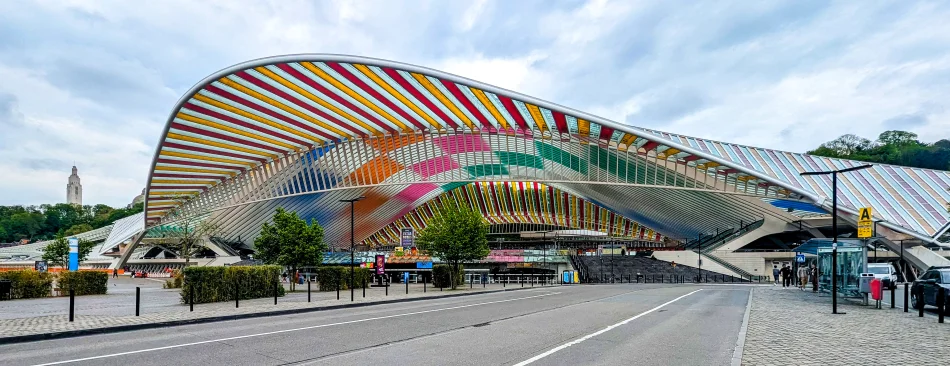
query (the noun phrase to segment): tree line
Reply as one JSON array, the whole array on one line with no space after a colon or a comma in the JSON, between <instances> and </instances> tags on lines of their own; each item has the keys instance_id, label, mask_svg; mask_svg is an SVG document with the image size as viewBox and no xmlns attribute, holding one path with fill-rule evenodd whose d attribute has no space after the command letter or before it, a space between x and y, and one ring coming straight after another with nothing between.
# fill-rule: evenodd
<instances>
[{"instance_id":1,"label":"tree line","mask_svg":"<svg viewBox=\"0 0 950 366\"><path fill-rule=\"evenodd\" d=\"M943 139L931 144L919 141L917 134L911 132L896 130L882 132L875 141L852 134L843 135L831 141L824 143L814 150L808 151L807 154L836 158L848 159L861 161L940 170L950 170L950 139Z\"/></svg>"},{"instance_id":2,"label":"tree line","mask_svg":"<svg viewBox=\"0 0 950 366\"><path fill-rule=\"evenodd\" d=\"M14 242L26 239L32 242L53 239L72 235L106 226L117 220L142 212L144 204L140 203L128 208L115 208L102 204L81 206L63 203L58 204L47 204L36 206L0 206L0 243Z\"/></svg>"}]
</instances>

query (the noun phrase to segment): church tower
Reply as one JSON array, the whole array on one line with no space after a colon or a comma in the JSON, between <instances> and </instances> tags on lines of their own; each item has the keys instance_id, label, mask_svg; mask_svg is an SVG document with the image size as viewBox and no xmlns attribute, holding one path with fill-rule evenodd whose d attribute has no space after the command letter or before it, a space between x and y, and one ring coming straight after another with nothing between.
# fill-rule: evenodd
<instances>
[{"instance_id":1,"label":"church tower","mask_svg":"<svg viewBox=\"0 0 950 366\"><path fill-rule=\"evenodd\" d=\"M68 177L67 192L67 203L82 206L82 187L80 183L80 179L78 175L78 170L76 166L72 166L72 174Z\"/></svg>"}]
</instances>

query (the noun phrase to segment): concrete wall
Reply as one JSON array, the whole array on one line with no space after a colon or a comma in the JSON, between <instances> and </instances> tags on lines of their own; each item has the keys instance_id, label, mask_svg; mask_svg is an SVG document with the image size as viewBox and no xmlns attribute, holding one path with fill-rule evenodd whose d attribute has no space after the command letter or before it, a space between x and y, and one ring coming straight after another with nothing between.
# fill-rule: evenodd
<instances>
[{"instance_id":1,"label":"concrete wall","mask_svg":"<svg viewBox=\"0 0 950 366\"><path fill-rule=\"evenodd\" d=\"M688 266L697 267L699 263L699 255L693 251L656 251L652 254L657 259L670 262L674 262ZM704 257L702 263L702 269L715 272L738 277L742 277L741 275L721 265L713 260Z\"/></svg>"}]
</instances>

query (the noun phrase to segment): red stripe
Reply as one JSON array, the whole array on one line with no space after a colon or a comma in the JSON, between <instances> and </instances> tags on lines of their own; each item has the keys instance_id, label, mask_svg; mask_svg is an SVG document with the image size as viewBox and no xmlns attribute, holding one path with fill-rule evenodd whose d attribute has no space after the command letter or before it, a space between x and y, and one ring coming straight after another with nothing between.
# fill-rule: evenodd
<instances>
[{"instance_id":1,"label":"red stripe","mask_svg":"<svg viewBox=\"0 0 950 366\"><path fill-rule=\"evenodd\" d=\"M457 128L458 126L453 120L446 115L426 98L423 94L410 83L403 78L401 74L394 69L388 68L384 68L383 71L428 108L440 118L447 125L453 128Z\"/></svg>"},{"instance_id":2,"label":"red stripe","mask_svg":"<svg viewBox=\"0 0 950 366\"><path fill-rule=\"evenodd\" d=\"M428 126L417 118L412 116L402 108L399 107L360 79L351 73L345 68L339 64L334 62L328 62L325 64L336 71L352 83L358 86L364 91L372 96L408 121L415 125L419 129L426 129Z\"/></svg>"},{"instance_id":3,"label":"red stripe","mask_svg":"<svg viewBox=\"0 0 950 366\"><path fill-rule=\"evenodd\" d=\"M160 158L156 160L159 163L174 164L183 165L204 167L222 169L226 169L232 171L237 170L245 172L246 168L230 166L226 165L200 162L172 159L164 158Z\"/></svg>"},{"instance_id":4,"label":"red stripe","mask_svg":"<svg viewBox=\"0 0 950 366\"><path fill-rule=\"evenodd\" d=\"M557 126L558 132L565 133L569 131L569 129L566 123L566 118L564 114L556 111L551 110L553 114L556 126Z\"/></svg>"},{"instance_id":5,"label":"red stripe","mask_svg":"<svg viewBox=\"0 0 950 366\"><path fill-rule=\"evenodd\" d=\"M367 134L359 130L349 123L344 123L324 112L308 104L301 101L255 77L252 76L245 71L240 71L234 74L234 75L289 102L294 104L301 108L305 109L330 122L346 129L359 136L364 136Z\"/></svg>"},{"instance_id":6,"label":"red stripe","mask_svg":"<svg viewBox=\"0 0 950 366\"><path fill-rule=\"evenodd\" d=\"M397 132L395 129L384 122L377 119L362 108L358 107L336 93L328 89L311 78L305 75L296 69L286 64L280 64L276 66L281 69L320 92L359 115L378 127L391 133Z\"/></svg>"},{"instance_id":7,"label":"red stripe","mask_svg":"<svg viewBox=\"0 0 950 366\"><path fill-rule=\"evenodd\" d=\"M498 96L501 102L508 112L519 126L520 126L522 130L530 130L527 125L521 114L514 104L510 98L498 94Z\"/></svg>"},{"instance_id":8,"label":"red stripe","mask_svg":"<svg viewBox=\"0 0 950 366\"><path fill-rule=\"evenodd\" d=\"M481 122L484 128L491 128L493 127L486 117L481 113L459 89L455 83L445 80L440 80L441 82L456 99L463 104L476 119Z\"/></svg>"},{"instance_id":9,"label":"red stripe","mask_svg":"<svg viewBox=\"0 0 950 366\"><path fill-rule=\"evenodd\" d=\"M683 160L688 162L689 161L693 161L698 160L701 158L698 156L694 155L690 155L684 158L683 159Z\"/></svg>"},{"instance_id":10,"label":"red stripe","mask_svg":"<svg viewBox=\"0 0 950 366\"><path fill-rule=\"evenodd\" d=\"M226 176L222 177L223 176L207 175L194 175L171 173L161 173L155 172L157 173L153 173L153 178L191 178L200 179L221 180L225 180L229 177Z\"/></svg>"},{"instance_id":11,"label":"red stripe","mask_svg":"<svg viewBox=\"0 0 950 366\"><path fill-rule=\"evenodd\" d=\"M190 100L186 107L186 108L208 115L212 117L226 121L232 124L247 128L270 136L274 138L284 140L299 145L312 147L313 143L300 140L291 135L285 135L272 130L266 129L258 125L245 122L221 113L213 111L193 103Z\"/></svg>"},{"instance_id":12,"label":"red stripe","mask_svg":"<svg viewBox=\"0 0 950 366\"><path fill-rule=\"evenodd\" d=\"M647 151L652 150L660 144L654 141L648 141L648 142L644 144L641 148L642 148Z\"/></svg>"},{"instance_id":13,"label":"red stripe","mask_svg":"<svg viewBox=\"0 0 950 366\"><path fill-rule=\"evenodd\" d=\"M316 129L311 125L307 123L302 123L257 104L212 85L209 85L204 88L213 93L221 96L229 100L235 101L249 108L276 119L323 137L328 140L338 140L339 138L331 135L324 131Z\"/></svg>"},{"instance_id":14,"label":"red stripe","mask_svg":"<svg viewBox=\"0 0 950 366\"><path fill-rule=\"evenodd\" d=\"M185 125L178 122L172 122L170 127L177 130L185 131L208 137L229 141L239 145L239 146L244 145L251 146L270 151L276 154L282 154L288 151L258 143L252 140L235 137L207 130Z\"/></svg>"},{"instance_id":15,"label":"red stripe","mask_svg":"<svg viewBox=\"0 0 950 366\"><path fill-rule=\"evenodd\" d=\"M208 187L204 185L186 185L164 186L156 186L154 185L150 187L155 190L178 189L193 189L204 190Z\"/></svg>"},{"instance_id":16,"label":"red stripe","mask_svg":"<svg viewBox=\"0 0 950 366\"><path fill-rule=\"evenodd\" d=\"M268 159L256 156L249 156L228 151L223 151L189 145L187 145L169 141L165 141L162 146L165 147L174 148L217 155L258 162L263 163L267 162Z\"/></svg>"},{"instance_id":17,"label":"red stripe","mask_svg":"<svg viewBox=\"0 0 950 366\"><path fill-rule=\"evenodd\" d=\"M601 125L600 135L599 138L603 140L610 140L614 130L612 128L605 126Z\"/></svg>"}]
</instances>

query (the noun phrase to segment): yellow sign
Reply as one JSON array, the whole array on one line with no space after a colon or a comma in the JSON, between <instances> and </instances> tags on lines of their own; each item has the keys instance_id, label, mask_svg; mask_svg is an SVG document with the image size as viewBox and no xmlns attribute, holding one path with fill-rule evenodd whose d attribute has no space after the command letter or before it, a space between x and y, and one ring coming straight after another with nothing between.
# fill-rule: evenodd
<instances>
[{"instance_id":1,"label":"yellow sign","mask_svg":"<svg viewBox=\"0 0 950 366\"><path fill-rule=\"evenodd\" d=\"M858 238L869 238L873 236L873 223L872 208L868 207L859 209L858 222Z\"/></svg>"}]
</instances>

